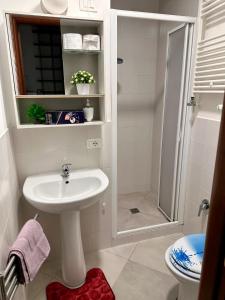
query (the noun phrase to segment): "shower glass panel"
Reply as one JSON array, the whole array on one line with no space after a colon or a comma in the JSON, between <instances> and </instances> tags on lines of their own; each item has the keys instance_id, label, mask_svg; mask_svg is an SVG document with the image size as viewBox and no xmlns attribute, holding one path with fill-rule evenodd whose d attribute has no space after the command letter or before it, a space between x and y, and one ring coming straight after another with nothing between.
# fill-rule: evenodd
<instances>
[{"instance_id":1,"label":"shower glass panel","mask_svg":"<svg viewBox=\"0 0 225 300\"><path fill-rule=\"evenodd\" d=\"M184 93L184 81L186 61L188 25L183 25L173 30L168 33L167 70L166 74L165 97L164 105L163 128L161 158L160 183L159 196L159 207L165 215L171 221L175 220L176 216L175 206L175 202L177 187L177 175L179 151L180 135L180 128L182 108Z\"/></svg>"},{"instance_id":2,"label":"shower glass panel","mask_svg":"<svg viewBox=\"0 0 225 300\"><path fill-rule=\"evenodd\" d=\"M127 231L139 228L153 226L167 223L177 220L178 216L179 196L179 182L182 159L182 146L179 142L182 138L180 129L186 114L186 104L184 104L184 91L187 91L186 68L188 54L188 38L189 26L180 21L165 21L160 19L148 17L139 17L133 13L129 18L124 11L113 20L113 24L117 23L117 30L112 32L112 40L115 52L112 52L113 61L112 68L116 76L112 78L113 94L113 122L118 125L113 129L114 143L114 157L117 162L115 169L116 179L113 189L113 197L117 204L115 216L117 232Z\"/></svg>"}]
</instances>

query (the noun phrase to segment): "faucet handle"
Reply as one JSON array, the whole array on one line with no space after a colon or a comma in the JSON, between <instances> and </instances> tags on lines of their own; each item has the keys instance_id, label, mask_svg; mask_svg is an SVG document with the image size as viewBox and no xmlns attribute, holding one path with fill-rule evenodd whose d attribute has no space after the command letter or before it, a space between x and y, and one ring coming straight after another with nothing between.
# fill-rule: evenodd
<instances>
[{"instance_id":1,"label":"faucet handle","mask_svg":"<svg viewBox=\"0 0 225 300\"><path fill-rule=\"evenodd\" d=\"M200 216L202 211L204 210L208 210L210 206L209 201L206 199L202 200L202 201L199 207L198 216Z\"/></svg>"}]
</instances>

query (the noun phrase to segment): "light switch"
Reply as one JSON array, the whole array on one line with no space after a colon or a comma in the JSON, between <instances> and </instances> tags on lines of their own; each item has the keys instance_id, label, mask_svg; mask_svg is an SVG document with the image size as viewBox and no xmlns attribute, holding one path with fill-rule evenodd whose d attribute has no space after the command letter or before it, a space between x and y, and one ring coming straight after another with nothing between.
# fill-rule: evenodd
<instances>
[{"instance_id":1,"label":"light switch","mask_svg":"<svg viewBox=\"0 0 225 300\"><path fill-rule=\"evenodd\" d=\"M97 12L96 4L96 0L80 0L80 10L82 11L93 12Z\"/></svg>"}]
</instances>

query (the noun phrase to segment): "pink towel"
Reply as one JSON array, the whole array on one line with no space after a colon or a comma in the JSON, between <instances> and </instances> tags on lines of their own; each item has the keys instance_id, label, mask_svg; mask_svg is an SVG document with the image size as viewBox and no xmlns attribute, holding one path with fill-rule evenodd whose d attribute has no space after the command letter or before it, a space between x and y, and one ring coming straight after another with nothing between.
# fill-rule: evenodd
<instances>
[{"instance_id":1,"label":"pink towel","mask_svg":"<svg viewBox=\"0 0 225 300\"><path fill-rule=\"evenodd\" d=\"M45 260L48 256L50 251L50 246L41 226L36 220L32 219L27 221L21 230L16 240L10 249L9 256L9 260L11 256L16 255L20 262L20 283L28 283L32 281L36 275L39 269Z\"/></svg>"}]
</instances>

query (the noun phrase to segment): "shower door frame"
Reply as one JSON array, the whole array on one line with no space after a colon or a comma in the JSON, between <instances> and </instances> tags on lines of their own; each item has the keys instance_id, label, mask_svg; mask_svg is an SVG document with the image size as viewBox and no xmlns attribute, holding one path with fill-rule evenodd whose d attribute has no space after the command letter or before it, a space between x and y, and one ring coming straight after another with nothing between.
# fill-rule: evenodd
<instances>
[{"instance_id":1,"label":"shower door frame","mask_svg":"<svg viewBox=\"0 0 225 300\"><path fill-rule=\"evenodd\" d=\"M110 34L111 44L110 48L111 50L111 86L112 108L112 235L114 239L124 236L124 237L129 236L134 233L142 233L146 231L159 229L166 226L174 226L174 224L183 224L186 183L187 167L188 149L190 137L191 123L190 124L191 115L191 111L185 108L192 94L192 88L194 64L194 60L196 37L196 18L183 16L162 14L141 12L110 9L110 28L111 36ZM187 54L187 65L186 78L184 86L184 103L185 117L184 117L182 146L183 152L182 159L182 165L180 177L180 197L178 212L178 221L175 221L168 223L153 225L118 232L117 227L118 192L117 191L117 134L117 77L118 79L117 70L117 43L118 17L133 18L139 19L172 22L180 22L189 24L189 32Z\"/></svg>"},{"instance_id":2,"label":"shower door frame","mask_svg":"<svg viewBox=\"0 0 225 300\"><path fill-rule=\"evenodd\" d=\"M182 154L182 146L184 125L182 121L182 116L185 115L185 103L181 103L179 100L179 108L178 123L179 130L177 130L177 134L176 139L177 143L175 149L175 156L173 180L172 197L171 210L170 215L167 215L165 211L161 208L160 203L160 198L161 172L159 173L158 184L158 188L157 207L166 218L171 222L173 222L175 217L175 212L178 219L179 212L178 214L179 204L179 192L177 193L176 186L180 184L180 180L182 161L181 162ZM180 95L180 100L184 98L185 88L185 77L187 65L188 45L189 32L188 23L184 23L180 25L167 32L167 56L168 58L170 47L170 36L185 27L184 46L183 56L182 63L182 77ZM166 95L167 91L168 73L168 68L166 67L164 88L163 111L163 119L164 121L165 109ZM162 125L161 138L161 145L160 151L162 152L163 137L163 133L164 129ZM161 171L162 159L162 155L160 155L159 169Z\"/></svg>"}]
</instances>

